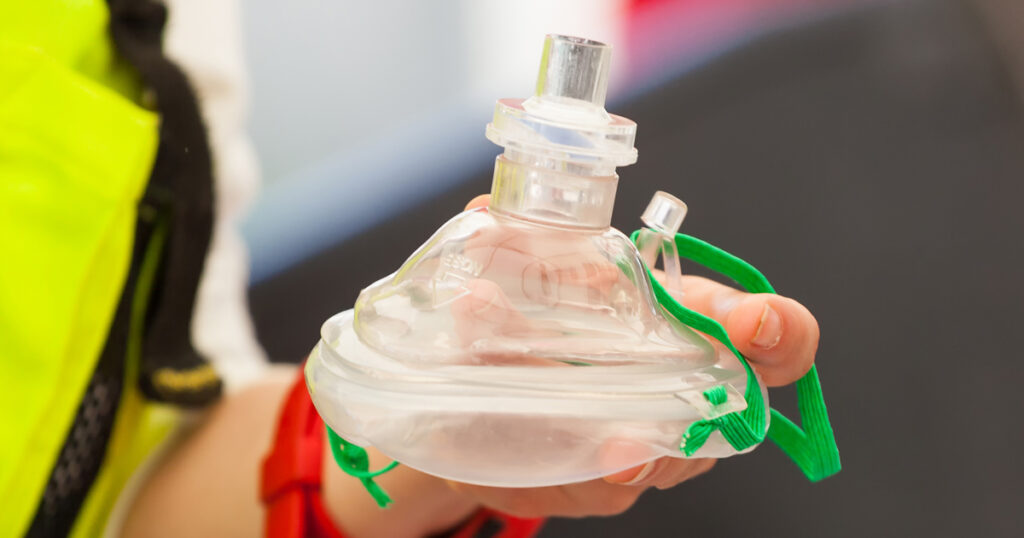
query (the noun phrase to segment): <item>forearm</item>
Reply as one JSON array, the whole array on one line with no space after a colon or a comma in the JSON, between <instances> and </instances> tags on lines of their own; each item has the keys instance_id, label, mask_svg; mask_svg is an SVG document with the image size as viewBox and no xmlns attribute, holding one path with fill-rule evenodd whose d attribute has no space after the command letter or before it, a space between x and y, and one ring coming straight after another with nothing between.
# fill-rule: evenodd
<instances>
[{"instance_id":1,"label":"forearm","mask_svg":"<svg viewBox=\"0 0 1024 538\"><path fill-rule=\"evenodd\" d=\"M270 448L281 404L296 374L294 369L281 369L266 381L226 397L209 412L200 426L169 454L149 478L134 502L123 530L124 536L258 536L263 534L264 511L259 499L260 470L263 458ZM441 480L401 467L377 479L396 501L387 511L377 507L358 481L340 472L324 445L323 492L326 506L336 524L349 536L359 538L381 536L421 536L451 527L472 513L476 505L451 489ZM371 464L376 468L387 461L371 450Z\"/></svg>"}]
</instances>

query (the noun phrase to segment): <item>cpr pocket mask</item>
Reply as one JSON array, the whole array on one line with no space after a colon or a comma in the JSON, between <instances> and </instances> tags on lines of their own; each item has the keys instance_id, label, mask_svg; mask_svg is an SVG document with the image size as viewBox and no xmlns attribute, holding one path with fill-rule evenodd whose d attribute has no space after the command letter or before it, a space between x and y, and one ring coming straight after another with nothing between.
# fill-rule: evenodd
<instances>
[{"instance_id":1,"label":"cpr pocket mask","mask_svg":"<svg viewBox=\"0 0 1024 538\"><path fill-rule=\"evenodd\" d=\"M506 150L497 158L489 207L466 211L447 222L394 273L363 290L354 307L327 320L305 368L306 380L314 404L325 421L335 459L344 471L360 479L382 507L390 500L373 478L400 463L454 481L501 487L539 487L585 481L621 471L661 457L725 457L751 450L768 437L781 447L813 482L840 471L839 457L814 367L796 383L803 429L768 407L766 389L719 323L681 305L680 257L727 275L751 293L775 293L768 281L751 265L699 239L677 233L687 207L673 196L658 192L643 215L645 227L628 237L609 225L618 177L614 167L635 163L635 122L604 111L611 47L589 40L553 35L546 38L535 95L528 99L499 99L486 136ZM364 446L372 445L395 461L372 472ZM660 256L665 284L649 273Z\"/></svg>"}]
</instances>

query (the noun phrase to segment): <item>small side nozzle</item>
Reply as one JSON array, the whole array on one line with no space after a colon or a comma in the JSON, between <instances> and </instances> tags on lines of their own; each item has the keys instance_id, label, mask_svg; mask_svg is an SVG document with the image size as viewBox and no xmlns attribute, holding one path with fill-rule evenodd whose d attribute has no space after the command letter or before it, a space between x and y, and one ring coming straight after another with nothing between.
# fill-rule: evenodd
<instances>
[{"instance_id":1,"label":"small side nozzle","mask_svg":"<svg viewBox=\"0 0 1024 538\"><path fill-rule=\"evenodd\" d=\"M545 39L542 58L536 86L535 96L541 97L570 98L589 102L603 109L607 92L611 51L611 47L603 43L583 38L550 34Z\"/></svg>"},{"instance_id":2,"label":"small side nozzle","mask_svg":"<svg viewBox=\"0 0 1024 538\"><path fill-rule=\"evenodd\" d=\"M648 266L652 268L659 251L661 255L666 288L678 298L682 295L681 267L675 237L687 213L687 205L673 195L657 190L641 217L647 229L642 231L644 238L641 254Z\"/></svg>"},{"instance_id":3,"label":"small side nozzle","mask_svg":"<svg viewBox=\"0 0 1024 538\"><path fill-rule=\"evenodd\" d=\"M640 218L647 227L673 239L680 228L688 210L687 205L676 197L663 191L657 191Z\"/></svg>"}]
</instances>

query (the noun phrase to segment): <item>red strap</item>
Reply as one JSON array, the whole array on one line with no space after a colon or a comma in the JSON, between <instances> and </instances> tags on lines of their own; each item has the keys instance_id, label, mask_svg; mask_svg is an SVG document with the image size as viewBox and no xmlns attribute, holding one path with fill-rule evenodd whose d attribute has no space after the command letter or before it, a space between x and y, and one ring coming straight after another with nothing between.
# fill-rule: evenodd
<instances>
[{"instance_id":1,"label":"red strap","mask_svg":"<svg viewBox=\"0 0 1024 538\"><path fill-rule=\"evenodd\" d=\"M334 527L322 504L320 493L325 434L323 424L310 400L301 371L298 378L284 401L279 420L273 448L263 462L261 488L261 498L266 506L266 536L274 538L344 538L343 534Z\"/></svg>"},{"instance_id":2,"label":"red strap","mask_svg":"<svg viewBox=\"0 0 1024 538\"><path fill-rule=\"evenodd\" d=\"M285 400L281 410L273 447L263 463L261 481L261 499L266 506L266 536L272 538L346 538L333 523L323 504L321 496L321 477L324 452L325 428L310 399L301 369L297 379ZM520 519L487 509L477 511L462 527L451 534L451 538L530 538L540 529L544 519Z\"/></svg>"}]
</instances>

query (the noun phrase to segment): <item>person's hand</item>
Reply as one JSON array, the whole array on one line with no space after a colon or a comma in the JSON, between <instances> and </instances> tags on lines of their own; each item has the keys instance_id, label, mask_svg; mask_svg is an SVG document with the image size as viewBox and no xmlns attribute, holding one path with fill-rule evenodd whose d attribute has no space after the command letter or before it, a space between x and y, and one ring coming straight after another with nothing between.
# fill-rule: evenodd
<instances>
[{"instance_id":1,"label":"person's hand","mask_svg":"<svg viewBox=\"0 0 1024 538\"><path fill-rule=\"evenodd\" d=\"M819 337L818 325L813 315L799 303L791 299L771 294L749 294L701 277L684 275L682 282L685 292L683 303L688 307L718 320L728 332L737 348L750 360L751 365L770 387L791 384L804 375L813 364ZM496 488L449 482L450 487L478 502L497 510L521 517L609 515L621 513L630 507L645 490L651 487L662 489L670 488L710 470L716 462L711 459L660 458L649 463L607 476L602 479L569 485L535 488ZM489 196L483 195L474 199L467 205L467 209L483 207L489 203Z\"/></svg>"},{"instance_id":2,"label":"person's hand","mask_svg":"<svg viewBox=\"0 0 1024 538\"><path fill-rule=\"evenodd\" d=\"M259 383L227 396L206 414L205 420L165 458L149 476L132 505L122 532L126 536L250 536L260 534L264 509L259 501L259 470L275 426L281 402L296 376L293 368L283 366ZM322 498L329 515L348 536L397 538L428 535L451 529L482 505L520 517L609 515L626 511L648 487L669 488L710 470L715 460L664 458L589 482L542 488L495 488L448 482L402 465L376 479L396 502L386 511L379 510L360 482L339 469L325 446ZM818 325L807 309L791 299L768 294L747 294L703 278L683 277L684 304L721 322L741 351L770 387L792 383L804 374L813 363L818 341ZM498 296L486 297L494 289L483 285L474 289L463 313L500 328L517 323L516 312L505 312ZM579 274L553 274L560 282L600 287L608 276L599 267ZM388 458L370 447L370 468L379 469L388 462ZM515 256L518 246L513 243L506 249L511 257L501 260L503 266L525 261ZM474 199L467 208L486 206L489 200L486 196ZM492 311L478 307L499 306Z\"/></svg>"}]
</instances>

